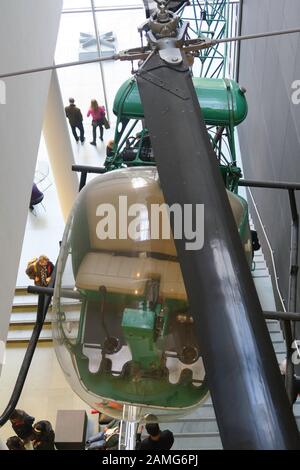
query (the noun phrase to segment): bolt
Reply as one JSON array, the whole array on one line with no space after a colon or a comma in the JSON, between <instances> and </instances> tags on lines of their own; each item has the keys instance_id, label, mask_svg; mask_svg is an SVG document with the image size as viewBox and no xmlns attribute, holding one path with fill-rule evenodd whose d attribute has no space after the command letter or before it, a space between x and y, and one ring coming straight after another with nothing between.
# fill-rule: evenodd
<instances>
[{"instance_id":1,"label":"bolt","mask_svg":"<svg viewBox=\"0 0 300 470\"><path fill-rule=\"evenodd\" d=\"M173 57L172 60L172 62L178 62L179 59L177 57Z\"/></svg>"}]
</instances>

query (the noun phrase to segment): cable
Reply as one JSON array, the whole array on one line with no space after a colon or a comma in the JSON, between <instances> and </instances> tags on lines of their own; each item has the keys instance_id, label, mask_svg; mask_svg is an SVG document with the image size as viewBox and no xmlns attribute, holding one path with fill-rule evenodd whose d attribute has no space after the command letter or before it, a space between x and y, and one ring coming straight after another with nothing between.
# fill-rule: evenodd
<instances>
[{"instance_id":1,"label":"cable","mask_svg":"<svg viewBox=\"0 0 300 470\"><path fill-rule=\"evenodd\" d=\"M32 69L25 70L3 74L0 75L0 79L27 74L40 72L47 71L74 66L87 64L94 63L111 60L119 60L122 56L125 61L124 55L131 50L118 54L114 54L111 56L94 59L83 61L72 62L49 66ZM200 50L205 48L209 48L215 45L223 43L231 42L235 42L244 40L264 38L268 37L284 35L298 33L300 32L300 28L296 28L298 29L293 29L252 35L240 36L218 40L207 41L199 45L198 48ZM135 50L132 50L136 52L136 57L132 54L127 57L126 60L139 60L141 55L141 51L140 53ZM187 46L183 49L187 51L192 50L196 50L196 45L189 46L187 40Z\"/></svg>"}]
</instances>

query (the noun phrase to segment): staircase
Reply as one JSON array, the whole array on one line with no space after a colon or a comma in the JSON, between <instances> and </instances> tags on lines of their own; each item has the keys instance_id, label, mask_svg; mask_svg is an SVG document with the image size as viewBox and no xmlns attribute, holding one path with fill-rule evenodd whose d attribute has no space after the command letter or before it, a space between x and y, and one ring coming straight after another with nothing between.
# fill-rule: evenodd
<instances>
[{"instance_id":1,"label":"staircase","mask_svg":"<svg viewBox=\"0 0 300 470\"><path fill-rule=\"evenodd\" d=\"M31 336L36 319L38 296L33 294L28 294L26 288L16 288L10 320L7 343L27 343ZM52 341L51 320L52 322L52 307L50 306L43 328L40 335L39 342L43 342Z\"/></svg>"},{"instance_id":2,"label":"staircase","mask_svg":"<svg viewBox=\"0 0 300 470\"><path fill-rule=\"evenodd\" d=\"M209 398L203 406L196 411L188 415L169 424L165 424L161 429L170 429L174 434L175 441L172 449L176 450L185 449L183 450L222 449L222 445L211 399ZM263 255L261 251L256 252L254 257L255 269L252 274L258 294L263 310L275 311L276 309L270 275ZM267 320L267 325L272 341L279 365L285 358L285 344L279 322L276 320ZM294 414L300 431L300 399L298 399L294 406Z\"/></svg>"}]
</instances>

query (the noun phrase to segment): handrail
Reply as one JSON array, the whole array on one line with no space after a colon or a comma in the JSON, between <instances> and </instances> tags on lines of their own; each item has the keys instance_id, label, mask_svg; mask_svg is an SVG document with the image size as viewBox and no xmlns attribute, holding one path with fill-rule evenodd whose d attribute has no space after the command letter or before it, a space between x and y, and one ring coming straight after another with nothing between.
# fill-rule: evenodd
<instances>
[{"instance_id":1,"label":"handrail","mask_svg":"<svg viewBox=\"0 0 300 470\"><path fill-rule=\"evenodd\" d=\"M297 388L297 382L295 378L295 372L292 358L294 351L292 346L294 342L296 330L295 325L296 317L292 318L293 314L296 315L297 303L297 296L298 276L299 268L298 264L299 244L299 214L295 195L295 191L300 191L300 183L266 181L244 180L239 180L239 186L268 189L278 189L288 191L289 201L291 213L291 231L290 254L289 284L288 301L288 309L290 313L280 317L277 312L277 319L283 319L282 325L283 329L286 346L287 364L286 368L285 381L286 389L291 405L295 398L295 392Z\"/></svg>"},{"instance_id":2,"label":"handrail","mask_svg":"<svg viewBox=\"0 0 300 470\"><path fill-rule=\"evenodd\" d=\"M96 167L81 165L72 165L72 171L81 173L81 176L79 186L79 193L84 186L85 186L87 178L87 174L89 173L100 174L106 173L107 169L103 167Z\"/></svg>"}]
</instances>

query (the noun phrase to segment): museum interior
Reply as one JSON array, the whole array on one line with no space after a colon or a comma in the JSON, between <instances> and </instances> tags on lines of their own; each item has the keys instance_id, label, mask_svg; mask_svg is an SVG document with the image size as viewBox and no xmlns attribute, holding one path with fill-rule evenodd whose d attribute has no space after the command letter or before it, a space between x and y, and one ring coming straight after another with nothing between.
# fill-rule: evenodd
<instances>
[{"instance_id":1,"label":"museum interior","mask_svg":"<svg viewBox=\"0 0 300 470\"><path fill-rule=\"evenodd\" d=\"M0 242L0 308L0 450L218 450L222 449L273 450L300 449L300 285L299 276L300 143L300 0L2 0L0 19Z\"/></svg>"}]
</instances>

